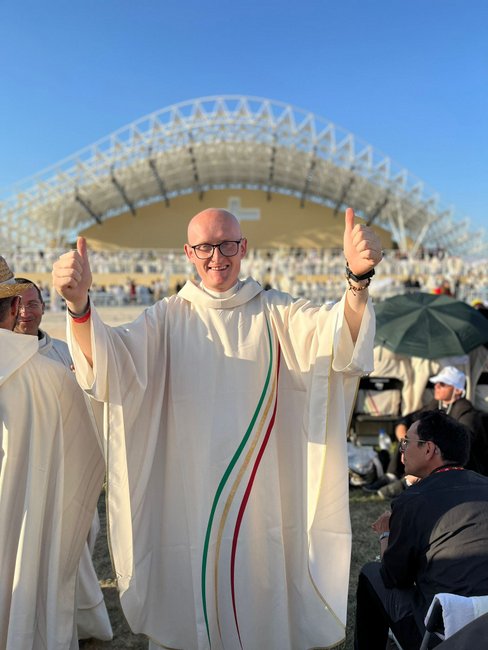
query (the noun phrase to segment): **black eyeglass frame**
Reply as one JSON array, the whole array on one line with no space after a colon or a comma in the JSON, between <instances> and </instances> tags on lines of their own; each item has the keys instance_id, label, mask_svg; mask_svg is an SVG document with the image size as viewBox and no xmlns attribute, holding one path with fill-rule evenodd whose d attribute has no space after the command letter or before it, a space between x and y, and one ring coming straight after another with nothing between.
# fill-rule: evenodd
<instances>
[{"instance_id":1,"label":"black eyeglass frame","mask_svg":"<svg viewBox=\"0 0 488 650\"><path fill-rule=\"evenodd\" d=\"M428 440L420 439L416 440L404 438L399 442L399 447L401 451L405 451L405 450L409 445L409 444L413 442L418 443L424 443L431 442L435 444L433 440Z\"/></svg>"},{"instance_id":2,"label":"black eyeglass frame","mask_svg":"<svg viewBox=\"0 0 488 650\"><path fill-rule=\"evenodd\" d=\"M238 254L239 250L239 246L244 239L243 237L239 240L226 240L217 244L204 243L192 246L190 246L194 251L197 258L202 260L207 259L211 259L213 256L216 248L218 248L220 253L225 257L232 257ZM231 243L238 245L234 254L228 255L223 252L221 246ZM199 250L201 246L208 246L212 248L211 253L201 257L198 253L203 251Z\"/></svg>"}]
</instances>

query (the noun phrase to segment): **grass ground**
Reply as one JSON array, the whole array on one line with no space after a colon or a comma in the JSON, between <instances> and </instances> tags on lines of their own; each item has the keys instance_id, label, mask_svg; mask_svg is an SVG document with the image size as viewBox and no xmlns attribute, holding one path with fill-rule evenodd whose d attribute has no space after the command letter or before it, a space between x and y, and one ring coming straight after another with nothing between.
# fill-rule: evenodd
<instances>
[{"instance_id":1,"label":"grass ground","mask_svg":"<svg viewBox=\"0 0 488 650\"><path fill-rule=\"evenodd\" d=\"M379 547L376 536L371 530L370 525L388 506L387 502L366 495L358 489L351 489L350 502L353 537L351 573L349 591L347 635L344 650L352 650L355 608L355 594L358 573L362 565L366 562L374 559L379 551ZM101 583L114 633L114 639L110 642L103 642L91 640L80 643L81 650L102 650L106 649L119 650L125 649L138 650L146 650L147 646L146 636L133 634L130 630L126 622L120 605L106 540L105 529L105 503L102 495L99 504L99 511L101 522L101 530L94 553L94 563Z\"/></svg>"},{"instance_id":2,"label":"grass ground","mask_svg":"<svg viewBox=\"0 0 488 650\"><path fill-rule=\"evenodd\" d=\"M389 509L389 502L367 495L359 489L351 489L350 496L350 507L353 536L352 541L352 551L348 605L348 617L346 635L346 644L343 650L353 650L353 636L355 616L355 597L358 574L363 564L369 561L373 561L379 553L379 546L377 535L371 530L371 525L385 510Z\"/></svg>"}]
</instances>

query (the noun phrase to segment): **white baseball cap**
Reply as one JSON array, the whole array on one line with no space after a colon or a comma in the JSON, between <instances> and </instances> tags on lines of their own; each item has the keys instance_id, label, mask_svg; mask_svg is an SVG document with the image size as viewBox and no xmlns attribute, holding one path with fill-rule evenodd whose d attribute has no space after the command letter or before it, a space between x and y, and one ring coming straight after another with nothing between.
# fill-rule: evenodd
<instances>
[{"instance_id":1,"label":"white baseball cap","mask_svg":"<svg viewBox=\"0 0 488 650\"><path fill-rule=\"evenodd\" d=\"M453 366L446 366L436 375L430 378L430 381L433 383L441 382L454 387L459 390L464 391L466 382L466 377L464 373Z\"/></svg>"}]
</instances>

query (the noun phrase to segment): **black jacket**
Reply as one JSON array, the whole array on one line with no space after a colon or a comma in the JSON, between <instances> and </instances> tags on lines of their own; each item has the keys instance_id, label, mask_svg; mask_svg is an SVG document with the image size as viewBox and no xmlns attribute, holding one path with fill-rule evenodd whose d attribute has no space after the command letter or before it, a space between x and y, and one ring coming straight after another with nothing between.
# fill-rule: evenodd
<instances>
[{"instance_id":1,"label":"black jacket","mask_svg":"<svg viewBox=\"0 0 488 650\"><path fill-rule=\"evenodd\" d=\"M389 543L382 560L381 573L386 586L401 588L416 587L420 607L424 615L435 593L446 592L465 596L488 595L488 478L468 470L451 470L432 474L406 490L392 502Z\"/></svg>"}]
</instances>

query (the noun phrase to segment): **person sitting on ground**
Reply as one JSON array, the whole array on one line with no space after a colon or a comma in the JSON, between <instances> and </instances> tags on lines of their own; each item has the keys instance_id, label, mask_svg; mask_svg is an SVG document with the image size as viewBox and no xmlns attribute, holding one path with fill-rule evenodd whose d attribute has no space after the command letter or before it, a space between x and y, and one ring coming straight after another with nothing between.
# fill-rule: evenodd
<instances>
[{"instance_id":1,"label":"person sitting on ground","mask_svg":"<svg viewBox=\"0 0 488 650\"><path fill-rule=\"evenodd\" d=\"M358 579L355 637L355 650L384 649L390 627L404 650L418 650L425 629L423 621L434 595L443 592L466 596L484 595L488 593L488 478L463 468L469 457L470 433L466 427L443 411L434 410L420 414L418 419L410 426L401 444L406 472L422 479L392 502L391 513L384 513L372 526L379 536L382 560L364 565Z\"/></svg>"},{"instance_id":2,"label":"person sitting on ground","mask_svg":"<svg viewBox=\"0 0 488 650\"><path fill-rule=\"evenodd\" d=\"M465 425L471 432L471 451L466 467L484 474L488 474L488 465L480 414L465 397L466 377L464 373L453 366L446 366L436 375L430 378L430 382L434 384L434 398L427 404L420 409L403 417L395 427L395 435L399 443L403 440L409 427L418 417L420 413L435 410L442 410L458 421ZM391 498L402 492L409 485L416 481L416 477L405 476L400 445L392 456L385 475L373 483L363 488L365 492L374 493L383 498Z\"/></svg>"}]
</instances>

